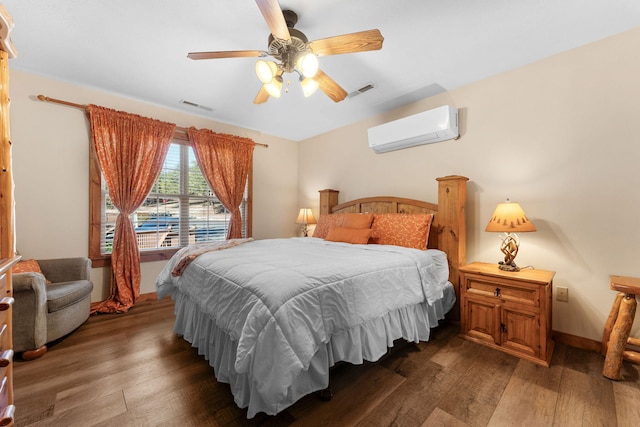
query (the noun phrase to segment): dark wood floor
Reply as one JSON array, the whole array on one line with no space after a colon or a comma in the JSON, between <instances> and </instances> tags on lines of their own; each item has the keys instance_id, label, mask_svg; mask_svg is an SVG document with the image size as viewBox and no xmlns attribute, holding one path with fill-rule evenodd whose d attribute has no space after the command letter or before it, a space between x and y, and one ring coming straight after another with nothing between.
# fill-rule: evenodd
<instances>
[{"instance_id":1,"label":"dark wood floor","mask_svg":"<svg viewBox=\"0 0 640 427\"><path fill-rule=\"evenodd\" d=\"M16 360L14 371L16 426L316 426L513 426L623 426L640 425L640 366L624 363L624 380L613 382L601 376L603 358L598 354L558 344L550 368L545 368L458 338L456 325L444 325L434 331L430 343L404 344L378 363L357 366L346 364L339 365L332 372L333 400L321 402L316 395L307 396L274 418L260 414L251 420L246 420L246 411L235 407L228 385L217 383L207 362L185 342L172 333L173 315L171 300L142 302L125 314L92 316L88 322L68 337L52 346L41 359L28 362Z\"/></svg>"}]
</instances>

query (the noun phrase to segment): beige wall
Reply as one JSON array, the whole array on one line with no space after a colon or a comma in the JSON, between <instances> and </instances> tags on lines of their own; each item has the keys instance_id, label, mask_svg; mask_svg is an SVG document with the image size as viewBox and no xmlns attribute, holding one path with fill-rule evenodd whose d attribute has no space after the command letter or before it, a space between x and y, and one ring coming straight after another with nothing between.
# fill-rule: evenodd
<instances>
[{"instance_id":1,"label":"beige wall","mask_svg":"<svg viewBox=\"0 0 640 427\"><path fill-rule=\"evenodd\" d=\"M554 285L569 287L569 302L553 302L553 330L599 340L614 296L609 287L608 276L612 274L640 276L640 235L635 220L640 211L640 55L634 54L640 44L639 28L413 104L380 116L302 142L299 151L299 202L318 211L317 190L327 188L341 189L340 201L375 195L396 195L435 201L437 194L436 177L457 173L469 177L467 213L468 240L467 261L497 262L500 258L498 234L483 232L495 205L507 198L519 202L539 230L534 233L522 233L520 252L517 258L519 265L557 271ZM367 127L449 103L459 108L462 134L460 139L377 155L367 147Z\"/></svg>"},{"instance_id":2,"label":"beige wall","mask_svg":"<svg viewBox=\"0 0 640 427\"><path fill-rule=\"evenodd\" d=\"M89 137L88 122L82 110L37 100L36 96L40 94L81 104L91 103L171 122L183 127L194 126L249 137L257 142L269 144L269 149L257 146L254 152L253 234L256 239L292 236L296 230L293 218L296 212L297 148L296 143L228 125L83 87L69 84L10 69L11 123L16 210L16 243L18 251L26 258L50 258L88 255L88 175ZM165 263L161 262L142 263L141 293L155 292L155 279ZM104 299L109 293L109 269L97 268L92 270L92 277L95 287L92 297L93 302ZM291 212L289 218L282 212Z\"/></svg>"},{"instance_id":3,"label":"beige wall","mask_svg":"<svg viewBox=\"0 0 640 427\"><path fill-rule=\"evenodd\" d=\"M640 208L639 136L640 132L640 56L632 54L640 43L640 29L637 29L422 101L297 144L114 95L11 70L12 139L14 144L17 245L23 256L37 258L87 255L88 230L88 126L82 110L37 101L34 96L42 94L83 104L93 103L174 122L183 127L192 125L245 136L270 145L268 149L256 147L254 165L254 238L293 236L296 210L309 205L318 214L318 189L329 188L341 189L340 200L387 194L436 201L436 177L454 173L469 176L467 214L468 236L467 261L498 261L498 236L483 231L496 204L507 198L520 202L539 231L522 235L518 264L557 271L554 285L569 287L569 303L554 301L553 329L598 341L614 295L608 288L608 274L640 276L640 233L633 227ZM367 147L367 127L449 103L460 109L461 139L377 155ZM142 293L153 292L155 277L165 263L143 263ZM94 301L104 298L108 292L107 269L93 269Z\"/></svg>"}]
</instances>

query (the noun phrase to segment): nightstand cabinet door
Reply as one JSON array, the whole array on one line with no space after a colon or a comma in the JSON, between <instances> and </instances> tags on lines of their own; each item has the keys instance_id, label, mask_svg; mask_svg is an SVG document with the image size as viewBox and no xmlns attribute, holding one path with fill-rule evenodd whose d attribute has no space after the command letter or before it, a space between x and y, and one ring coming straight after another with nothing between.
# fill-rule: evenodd
<instances>
[{"instance_id":1,"label":"nightstand cabinet door","mask_svg":"<svg viewBox=\"0 0 640 427\"><path fill-rule=\"evenodd\" d=\"M515 309L506 304L501 310L502 315L501 324L501 347L512 349L515 353L528 354L539 359L541 355L539 315L538 313L520 309Z\"/></svg>"},{"instance_id":2,"label":"nightstand cabinet door","mask_svg":"<svg viewBox=\"0 0 640 427\"><path fill-rule=\"evenodd\" d=\"M460 268L461 334L464 338L486 345L548 367L554 346L551 337L551 300L553 272L541 270L522 270L518 272L508 272L500 270L496 264L473 263Z\"/></svg>"},{"instance_id":3,"label":"nightstand cabinet door","mask_svg":"<svg viewBox=\"0 0 640 427\"><path fill-rule=\"evenodd\" d=\"M499 327L500 319L500 306L496 302L486 298L474 296L463 299L462 305L464 313L461 317L462 321L462 329L463 333L481 340L499 345L501 340Z\"/></svg>"}]
</instances>

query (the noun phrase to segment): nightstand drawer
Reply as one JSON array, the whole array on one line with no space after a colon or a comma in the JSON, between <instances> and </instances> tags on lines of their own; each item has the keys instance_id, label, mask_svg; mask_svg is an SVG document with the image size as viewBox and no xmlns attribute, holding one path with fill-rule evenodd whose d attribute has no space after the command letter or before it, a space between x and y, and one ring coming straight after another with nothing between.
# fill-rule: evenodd
<instances>
[{"instance_id":1,"label":"nightstand drawer","mask_svg":"<svg viewBox=\"0 0 640 427\"><path fill-rule=\"evenodd\" d=\"M11 307L13 303L13 297L2 297L0 300L0 352L11 347L10 331L9 322L11 311Z\"/></svg>"},{"instance_id":2,"label":"nightstand drawer","mask_svg":"<svg viewBox=\"0 0 640 427\"><path fill-rule=\"evenodd\" d=\"M0 321L0 353L3 351L11 348L10 342L11 342L9 335L9 325L3 321Z\"/></svg>"},{"instance_id":3,"label":"nightstand drawer","mask_svg":"<svg viewBox=\"0 0 640 427\"><path fill-rule=\"evenodd\" d=\"M526 305L539 306L540 302L540 295L539 286L531 285L524 283L510 284L507 280L500 283L494 281L489 281L481 276L467 275L464 285L468 294L475 295L498 298L502 300Z\"/></svg>"},{"instance_id":4,"label":"nightstand drawer","mask_svg":"<svg viewBox=\"0 0 640 427\"><path fill-rule=\"evenodd\" d=\"M0 408L8 407L9 403L9 381L6 375L5 374L4 369L2 369L2 376L0 380Z\"/></svg>"}]
</instances>

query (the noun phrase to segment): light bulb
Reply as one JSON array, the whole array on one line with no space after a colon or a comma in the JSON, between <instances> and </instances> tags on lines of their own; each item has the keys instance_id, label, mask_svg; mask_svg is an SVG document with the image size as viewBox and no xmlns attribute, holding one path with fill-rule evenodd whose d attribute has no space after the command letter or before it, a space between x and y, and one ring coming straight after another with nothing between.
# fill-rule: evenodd
<instances>
[{"instance_id":1,"label":"light bulb","mask_svg":"<svg viewBox=\"0 0 640 427\"><path fill-rule=\"evenodd\" d=\"M270 82L265 84L264 87L268 94L273 97L275 98L279 98L281 96L281 92L283 81L282 77L280 76L275 76Z\"/></svg>"},{"instance_id":2,"label":"light bulb","mask_svg":"<svg viewBox=\"0 0 640 427\"><path fill-rule=\"evenodd\" d=\"M299 57L296 62L297 67L304 76L304 77L311 78L315 76L318 70L318 59L316 55L310 52Z\"/></svg>"},{"instance_id":3,"label":"light bulb","mask_svg":"<svg viewBox=\"0 0 640 427\"><path fill-rule=\"evenodd\" d=\"M259 60L256 62L255 69L256 73L261 82L267 84L272 81L276 73L277 69L277 65L271 61Z\"/></svg>"},{"instance_id":4,"label":"light bulb","mask_svg":"<svg viewBox=\"0 0 640 427\"><path fill-rule=\"evenodd\" d=\"M319 86L318 82L310 78L306 78L300 82L301 88L302 86L304 96L307 97L311 96L318 88Z\"/></svg>"}]
</instances>

